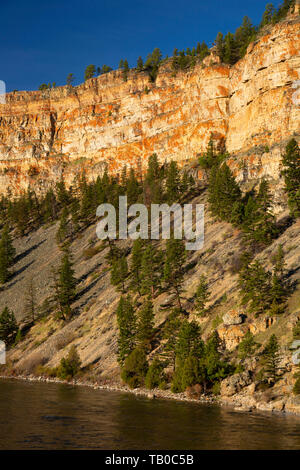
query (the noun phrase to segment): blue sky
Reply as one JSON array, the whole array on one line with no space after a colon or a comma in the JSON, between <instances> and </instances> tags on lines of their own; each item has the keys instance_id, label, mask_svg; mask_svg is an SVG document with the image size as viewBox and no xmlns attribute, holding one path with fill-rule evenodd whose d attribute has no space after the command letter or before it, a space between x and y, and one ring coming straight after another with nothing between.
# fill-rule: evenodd
<instances>
[{"instance_id":1,"label":"blue sky","mask_svg":"<svg viewBox=\"0 0 300 470\"><path fill-rule=\"evenodd\" d=\"M218 32L234 31L241 23L243 16L248 15L255 25L260 22L267 0L192 0L184 2L177 0L67 0L26 0L16 0L12 1L0 0L0 16L1 20L0 35L0 78L6 82L8 91L37 89L41 83L56 82L58 86L65 84L67 74L71 72L76 76L75 84L83 82L84 69L88 64L117 66L121 58L127 58L131 67L135 66L138 55L144 57L156 47L160 48L164 55L171 55L175 47L179 49L193 46L199 41L206 41L210 46ZM279 1L272 1L278 7Z\"/></svg>"}]
</instances>

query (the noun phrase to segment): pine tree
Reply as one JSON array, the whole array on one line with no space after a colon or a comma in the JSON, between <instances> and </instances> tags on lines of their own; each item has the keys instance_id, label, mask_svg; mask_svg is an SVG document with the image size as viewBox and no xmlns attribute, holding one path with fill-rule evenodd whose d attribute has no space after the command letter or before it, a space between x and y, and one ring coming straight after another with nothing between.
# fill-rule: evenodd
<instances>
[{"instance_id":1,"label":"pine tree","mask_svg":"<svg viewBox=\"0 0 300 470\"><path fill-rule=\"evenodd\" d=\"M73 74L74 73L69 73L67 77L67 81L66 82L67 86L72 86L73 83L75 78Z\"/></svg>"},{"instance_id":2,"label":"pine tree","mask_svg":"<svg viewBox=\"0 0 300 470\"><path fill-rule=\"evenodd\" d=\"M95 65L92 65L92 64L86 67L86 68L84 77L85 81L95 76L96 70L96 69Z\"/></svg>"},{"instance_id":3,"label":"pine tree","mask_svg":"<svg viewBox=\"0 0 300 470\"><path fill-rule=\"evenodd\" d=\"M140 348L147 350L149 346L149 343L154 333L154 318L153 305L149 297L140 310L138 314L137 333L137 342Z\"/></svg>"},{"instance_id":4,"label":"pine tree","mask_svg":"<svg viewBox=\"0 0 300 470\"><path fill-rule=\"evenodd\" d=\"M142 260L143 256L144 246L143 240L139 238L133 242L132 255L131 259L130 274L130 287L136 292L141 293L142 281Z\"/></svg>"},{"instance_id":5,"label":"pine tree","mask_svg":"<svg viewBox=\"0 0 300 470\"><path fill-rule=\"evenodd\" d=\"M119 302L116 313L119 332L118 341L118 360L121 365L123 365L125 360L134 349L136 346L136 337L137 321L133 305L131 300L129 296L126 297L122 296Z\"/></svg>"},{"instance_id":6,"label":"pine tree","mask_svg":"<svg viewBox=\"0 0 300 470\"><path fill-rule=\"evenodd\" d=\"M255 342L254 335L249 331L248 330L243 339L240 343L238 347L238 351L240 359L245 359L254 355L255 350L259 345L259 344Z\"/></svg>"},{"instance_id":7,"label":"pine tree","mask_svg":"<svg viewBox=\"0 0 300 470\"><path fill-rule=\"evenodd\" d=\"M37 308L36 293L35 285L33 276L28 281L25 297L24 305L24 309L25 317L29 323L34 323L36 319Z\"/></svg>"},{"instance_id":8,"label":"pine tree","mask_svg":"<svg viewBox=\"0 0 300 470\"><path fill-rule=\"evenodd\" d=\"M266 375L274 384L277 380L279 371L280 371L280 349L278 341L276 335L273 334L270 339L265 348L262 355L264 368Z\"/></svg>"},{"instance_id":9,"label":"pine tree","mask_svg":"<svg viewBox=\"0 0 300 470\"><path fill-rule=\"evenodd\" d=\"M178 338L176 344L176 361L178 360L180 362L184 361L187 357L192 356L199 360L203 355L204 351L204 344L200 336L201 332L199 325L195 322L189 322L185 319L181 324L181 326L178 334Z\"/></svg>"},{"instance_id":10,"label":"pine tree","mask_svg":"<svg viewBox=\"0 0 300 470\"><path fill-rule=\"evenodd\" d=\"M140 275L141 283L141 292L144 294L151 295L152 299L154 297L157 291L160 286L161 280L161 267L162 255L160 251L155 248L150 240L146 245L142 255L141 264L141 271Z\"/></svg>"},{"instance_id":11,"label":"pine tree","mask_svg":"<svg viewBox=\"0 0 300 470\"><path fill-rule=\"evenodd\" d=\"M127 59L125 59L123 63L123 71L122 73L123 79L126 83L127 82L129 69L129 65Z\"/></svg>"},{"instance_id":12,"label":"pine tree","mask_svg":"<svg viewBox=\"0 0 300 470\"><path fill-rule=\"evenodd\" d=\"M112 262L111 275L111 284L117 288L117 290L121 291L123 294L125 291L125 282L128 276L128 266L126 256L122 256L121 258L116 259Z\"/></svg>"},{"instance_id":13,"label":"pine tree","mask_svg":"<svg viewBox=\"0 0 300 470\"><path fill-rule=\"evenodd\" d=\"M68 247L65 247L60 266L58 272L57 281L56 279L57 284L56 299L58 304L61 317L65 320L72 316L72 312L71 305L75 298L76 294L76 287L77 281L74 275L74 271L71 258L70 252Z\"/></svg>"},{"instance_id":14,"label":"pine tree","mask_svg":"<svg viewBox=\"0 0 300 470\"><path fill-rule=\"evenodd\" d=\"M217 51L217 53L221 60L221 62L223 62L224 56L224 41L223 34L220 32L219 32L216 39L215 43Z\"/></svg>"},{"instance_id":15,"label":"pine tree","mask_svg":"<svg viewBox=\"0 0 300 470\"><path fill-rule=\"evenodd\" d=\"M2 230L2 234L0 242L0 282L3 283L7 282L11 275L9 268L13 265L15 254L15 249L13 245L8 226L6 224Z\"/></svg>"},{"instance_id":16,"label":"pine tree","mask_svg":"<svg viewBox=\"0 0 300 470\"><path fill-rule=\"evenodd\" d=\"M176 348L178 336L182 321L179 309L174 309L169 316L163 328L163 337L166 341L164 345L163 351L161 355L163 359L167 360L167 363L171 364L175 371L176 355Z\"/></svg>"},{"instance_id":17,"label":"pine tree","mask_svg":"<svg viewBox=\"0 0 300 470\"><path fill-rule=\"evenodd\" d=\"M286 151L283 157L282 162L283 167L282 174L284 176L285 184L285 190L288 196L288 202L290 210L291 216L295 218L300 217L300 149L295 139L293 139L287 144Z\"/></svg>"},{"instance_id":18,"label":"pine tree","mask_svg":"<svg viewBox=\"0 0 300 470\"><path fill-rule=\"evenodd\" d=\"M145 377L147 373L148 369L147 357L144 351L138 348L133 350L125 360L121 376L123 381L128 384L132 388L136 388L144 384Z\"/></svg>"},{"instance_id":19,"label":"pine tree","mask_svg":"<svg viewBox=\"0 0 300 470\"><path fill-rule=\"evenodd\" d=\"M67 207L64 207L62 211L60 221L58 230L56 234L56 239L58 244L62 244L66 239L68 235L68 218L69 214L68 209Z\"/></svg>"},{"instance_id":20,"label":"pine tree","mask_svg":"<svg viewBox=\"0 0 300 470\"><path fill-rule=\"evenodd\" d=\"M272 3L268 3L263 14L262 19L260 24L260 28L272 23L273 18L275 11L274 5Z\"/></svg>"},{"instance_id":21,"label":"pine tree","mask_svg":"<svg viewBox=\"0 0 300 470\"><path fill-rule=\"evenodd\" d=\"M206 306L207 303L210 296L210 292L208 288L208 284L205 276L203 274L200 278L199 284L197 288L195 301L195 305L197 313L200 316L204 316L207 311Z\"/></svg>"},{"instance_id":22,"label":"pine tree","mask_svg":"<svg viewBox=\"0 0 300 470\"><path fill-rule=\"evenodd\" d=\"M166 256L165 260L164 269L163 280L165 281L167 288L172 290L176 296L179 309L182 310L181 299L182 285L184 273L183 265L186 257L185 248L182 240L178 240L170 237L166 244Z\"/></svg>"},{"instance_id":23,"label":"pine tree","mask_svg":"<svg viewBox=\"0 0 300 470\"><path fill-rule=\"evenodd\" d=\"M2 312L0 316L0 340L1 340L7 345L11 345L14 343L16 336L18 332L18 327L13 311L9 310L9 308L5 307Z\"/></svg>"},{"instance_id":24,"label":"pine tree","mask_svg":"<svg viewBox=\"0 0 300 470\"><path fill-rule=\"evenodd\" d=\"M210 174L209 185L209 203L212 214L223 220L230 222L232 221L232 208L235 203L241 201L241 191L231 171L227 165L224 163L219 167L213 167Z\"/></svg>"},{"instance_id":25,"label":"pine tree","mask_svg":"<svg viewBox=\"0 0 300 470\"><path fill-rule=\"evenodd\" d=\"M142 57L139 57L137 61L137 69L140 73L141 71L142 73L144 66Z\"/></svg>"},{"instance_id":26,"label":"pine tree","mask_svg":"<svg viewBox=\"0 0 300 470\"><path fill-rule=\"evenodd\" d=\"M180 176L178 167L176 162L175 161L171 161L168 167L167 173L166 184L167 201L170 205L171 204L177 201L180 195Z\"/></svg>"}]
</instances>

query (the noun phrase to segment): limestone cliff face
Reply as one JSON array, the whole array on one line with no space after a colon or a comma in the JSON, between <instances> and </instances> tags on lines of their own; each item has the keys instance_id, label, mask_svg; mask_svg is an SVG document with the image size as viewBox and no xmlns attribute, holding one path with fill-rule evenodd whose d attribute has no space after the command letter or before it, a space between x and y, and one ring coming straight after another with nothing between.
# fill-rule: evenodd
<instances>
[{"instance_id":1,"label":"limestone cliff face","mask_svg":"<svg viewBox=\"0 0 300 470\"><path fill-rule=\"evenodd\" d=\"M292 98L296 91L293 85L300 77L300 44L299 15L277 25L257 42L250 45L246 56L233 67L219 64L215 56L187 73L180 72L175 77L167 63L162 68L155 84L150 84L146 74L130 73L128 81L124 83L120 70L90 80L77 87L60 87L52 90L29 92L15 92L7 95L6 105L0 105L0 188L4 190L9 187L14 191L20 191L30 183L41 190L63 173L69 183L84 167L91 177L103 171L105 162L111 171L118 172L125 164L132 165L143 164L154 151L162 161L173 159L183 162L194 158L206 148L211 132L219 141L224 140L232 158L229 162L240 180L258 177L262 175L278 178L281 148L290 137L300 135L300 102Z\"/></svg>"}]
</instances>

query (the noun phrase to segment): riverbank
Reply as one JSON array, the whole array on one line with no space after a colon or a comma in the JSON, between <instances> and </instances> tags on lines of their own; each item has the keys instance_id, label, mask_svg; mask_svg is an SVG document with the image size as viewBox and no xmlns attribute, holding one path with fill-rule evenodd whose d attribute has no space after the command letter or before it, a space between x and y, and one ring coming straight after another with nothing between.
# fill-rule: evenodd
<instances>
[{"instance_id":1,"label":"riverbank","mask_svg":"<svg viewBox=\"0 0 300 470\"><path fill-rule=\"evenodd\" d=\"M211 405L218 405L233 409L233 411L245 413L258 412L265 412L285 415L286 414L300 416L300 397L288 397L268 402L264 401L260 401L254 396L252 385L246 392L229 397L213 396L202 395L197 399L188 397L186 393L181 393L175 394L168 390L162 390L158 389L150 390L144 388L132 389L125 385L116 383L104 384L93 383L86 380L75 379L68 381L62 379L31 375L0 375L0 379L6 380L11 379L30 382L38 382L62 384L66 385L86 387L96 390L100 390L123 393L128 393L152 399L160 399Z\"/></svg>"}]
</instances>

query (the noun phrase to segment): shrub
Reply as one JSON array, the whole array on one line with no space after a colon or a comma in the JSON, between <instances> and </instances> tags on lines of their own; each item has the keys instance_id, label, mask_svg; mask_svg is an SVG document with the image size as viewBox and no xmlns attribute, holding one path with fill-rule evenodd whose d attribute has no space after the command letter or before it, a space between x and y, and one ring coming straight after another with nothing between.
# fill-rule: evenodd
<instances>
[{"instance_id":1,"label":"shrub","mask_svg":"<svg viewBox=\"0 0 300 470\"><path fill-rule=\"evenodd\" d=\"M297 379L293 389L293 393L296 395L300 395L300 377L297 378L299 379Z\"/></svg>"},{"instance_id":2,"label":"shrub","mask_svg":"<svg viewBox=\"0 0 300 470\"><path fill-rule=\"evenodd\" d=\"M95 246L93 247L89 247L83 251L83 256L85 260L89 260L101 251L101 246Z\"/></svg>"},{"instance_id":3,"label":"shrub","mask_svg":"<svg viewBox=\"0 0 300 470\"><path fill-rule=\"evenodd\" d=\"M164 370L164 364L157 359L154 359L153 363L150 366L146 375L145 382L145 384L146 388L151 389L158 387L163 387L165 383L165 377L163 372Z\"/></svg>"},{"instance_id":4,"label":"shrub","mask_svg":"<svg viewBox=\"0 0 300 470\"><path fill-rule=\"evenodd\" d=\"M62 358L59 366L57 372L57 376L63 379L65 379L69 380L69 379L74 377L80 370L81 366L81 361L79 356L75 345L72 345L69 352L67 357L66 358Z\"/></svg>"},{"instance_id":5,"label":"shrub","mask_svg":"<svg viewBox=\"0 0 300 470\"><path fill-rule=\"evenodd\" d=\"M124 365L121 376L122 380L129 385L130 388L136 388L143 385L148 368L148 365L146 355L144 351L140 349L134 349L129 355L126 359Z\"/></svg>"}]
</instances>

